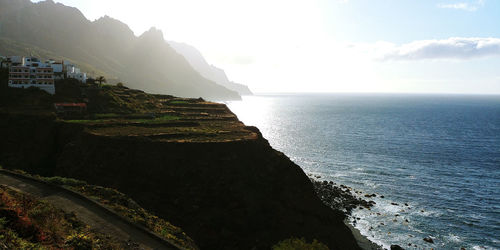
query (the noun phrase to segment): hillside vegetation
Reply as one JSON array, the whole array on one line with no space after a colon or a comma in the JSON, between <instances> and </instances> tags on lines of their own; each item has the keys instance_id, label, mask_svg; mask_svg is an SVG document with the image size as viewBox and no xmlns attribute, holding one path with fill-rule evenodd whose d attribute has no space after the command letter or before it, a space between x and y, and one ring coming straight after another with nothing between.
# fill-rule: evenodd
<instances>
[{"instance_id":1,"label":"hillside vegetation","mask_svg":"<svg viewBox=\"0 0 500 250\"><path fill-rule=\"evenodd\" d=\"M128 246L125 240L119 241L109 236L97 232L81 221L77 219L75 213L67 213L51 204L3 185L0 185L0 249L123 249Z\"/></svg>"},{"instance_id":2,"label":"hillside vegetation","mask_svg":"<svg viewBox=\"0 0 500 250\"><path fill-rule=\"evenodd\" d=\"M65 178L57 176L51 177L42 177L38 175L32 175L20 170L15 170L16 174L38 179L44 182L60 186L73 191L93 200L123 217L132 222L142 226L159 235L172 244L176 246L180 249L199 249L192 239L184 233L182 229L173 225L167 221L152 214L140 206L133 200L124 194L114 189L100 186L90 185L83 181L69 178ZM35 199L19 192L14 192L10 188L0 185L0 205L9 206L14 206L6 203L7 196L11 193L16 197L33 200L35 203ZM47 205L51 211L57 212L56 215L63 214L58 212L56 207L48 203L38 202L41 204ZM10 225L12 225L12 218L9 219Z\"/></svg>"}]
</instances>

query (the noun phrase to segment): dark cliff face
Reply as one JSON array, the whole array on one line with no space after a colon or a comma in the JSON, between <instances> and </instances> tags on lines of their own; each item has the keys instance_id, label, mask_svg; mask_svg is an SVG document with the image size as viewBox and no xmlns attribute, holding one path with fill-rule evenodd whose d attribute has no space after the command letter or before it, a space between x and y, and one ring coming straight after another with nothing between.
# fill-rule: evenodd
<instances>
[{"instance_id":1,"label":"dark cliff face","mask_svg":"<svg viewBox=\"0 0 500 250\"><path fill-rule=\"evenodd\" d=\"M84 126L57 122L50 117L23 116L2 114L0 121L1 150L0 163L7 167L14 166L45 174L53 174L82 179L91 183L115 188L129 195L144 207L182 227L196 242L203 249L265 249L281 240L292 237L304 237L309 240L316 239L329 245L331 249L358 249L350 230L342 223L342 215L334 212L322 204L315 194L312 185L302 170L284 155L272 149L262 136L257 139L228 142L187 143L154 141L142 138L100 136L86 132Z\"/></svg>"}]
</instances>

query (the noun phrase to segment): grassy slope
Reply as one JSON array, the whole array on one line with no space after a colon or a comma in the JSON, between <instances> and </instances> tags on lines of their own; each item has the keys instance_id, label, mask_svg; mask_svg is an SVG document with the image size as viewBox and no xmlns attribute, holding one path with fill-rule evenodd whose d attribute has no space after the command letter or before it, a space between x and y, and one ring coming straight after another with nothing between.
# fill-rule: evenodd
<instances>
[{"instance_id":1,"label":"grassy slope","mask_svg":"<svg viewBox=\"0 0 500 250\"><path fill-rule=\"evenodd\" d=\"M67 188L83 195L97 202L120 215L132 221L145 227L172 242L181 249L198 249L198 248L192 239L180 228L173 225L167 221L150 213L141 207L134 201L124 194L114 189L87 184L86 182L74 179L59 177L42 177L37 175L33 176L28 174L24 171L16 170L17 173L40 179L47 182Z\"/></svg>"},{"instance_id":2,"label":"grassy slope","mask_svg":"<svg viewBox=\"0 0 500 250\"><path fill-rule=\"evenodd\" d=\"M126 243L113 240L109 236L98 233L77 219L75 214L66 213L52 205L28 195L12 189L4 185L0 185L0 248L5 249L115 249L122 249L126 247Z\"/></svg>"},{"instance_id":3,"label":"grassy slope","mask_svg":"<svg viewBox=\"0 0 500 250\"><path fill-rule=\"evenodd\" d=\"M104 85L102 88L92 85L81 85L78 81L71 79L56 81L56 95L51 95L36 88L25 89L7 88L7 81L8 73L4 70L0 70L0 106L9 110L23 109L27 109L31 110L36 109L53 112L53 103L58 102L81 102L88 98L89 102L89 112L94 113L118 113L122 114L141 113L153 113L159 110L160 104L157 95L148 94L142 91L108 85ZM161 96L161 98L174 98L169 96Z\"/></svg>"},{"instance_id":4,"label":"grassy slope","mask_svg":"<svg viewBox=\"0 0 500 250\"><path fill-rule=\"evenodd\" d=\"M198 248L192 239L184 233L182 229L171 224L163 219L151 214L140 206L134 201L124 194L114 189L102 187L100 186L90 185L82 181L60 177L39 177L45 181L65 187L91 198L126 218L127 218L134 222L144 226L150 230L160 235L166 239L174 242L175 244L183 249L196 249Z\"/></svg>"}]
</instances>

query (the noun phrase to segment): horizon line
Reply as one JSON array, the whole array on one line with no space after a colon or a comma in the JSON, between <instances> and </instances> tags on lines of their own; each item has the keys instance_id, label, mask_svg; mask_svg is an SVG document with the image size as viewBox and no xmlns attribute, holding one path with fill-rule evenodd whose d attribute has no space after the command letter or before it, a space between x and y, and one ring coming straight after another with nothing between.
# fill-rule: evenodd
<instances>
[{"instance_id":1,"label":"horizon line","mask_svg":"<svg viewBox=\"0 0 500 250\"><path fill-rule=\"evenodd\" d=\"M313 95L330 94L348 94L371 95L438 95L461 96L499 96L500 98L500 93L472 93L450 92L365 92L361 91L357 92L352 91L328 91L324 92L308 91L298 92L300 91L284 91L276 92L270 91L268 92L252 92L256 95L286 95L309 94ZM250 95L241 95L244 96L252 96Z\"/></svg>"}]
</instances>

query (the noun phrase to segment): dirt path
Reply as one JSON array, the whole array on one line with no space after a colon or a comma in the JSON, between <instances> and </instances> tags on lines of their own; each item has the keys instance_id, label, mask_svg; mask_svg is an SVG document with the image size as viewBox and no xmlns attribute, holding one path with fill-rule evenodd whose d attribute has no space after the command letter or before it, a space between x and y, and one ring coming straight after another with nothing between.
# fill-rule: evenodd
<instances>
[{"instance_id":1,"label":"dirt path","mask_svg":"<svg viewBox=\"0 0 500 250\"><path fill-rule=\"evenodd\" d=\"M118 239L138 243L140 249L178 249L174 247L166 245L165 243L155 238L120 219L113 216L107 211L101 207L97 205L53 187L36 182L0 173L0 183L20 190L24 192L51 203L67 212L75 212L79 219L90 226L94 229L102 233L109 235Z\"/></svg>"}]
</instances>

